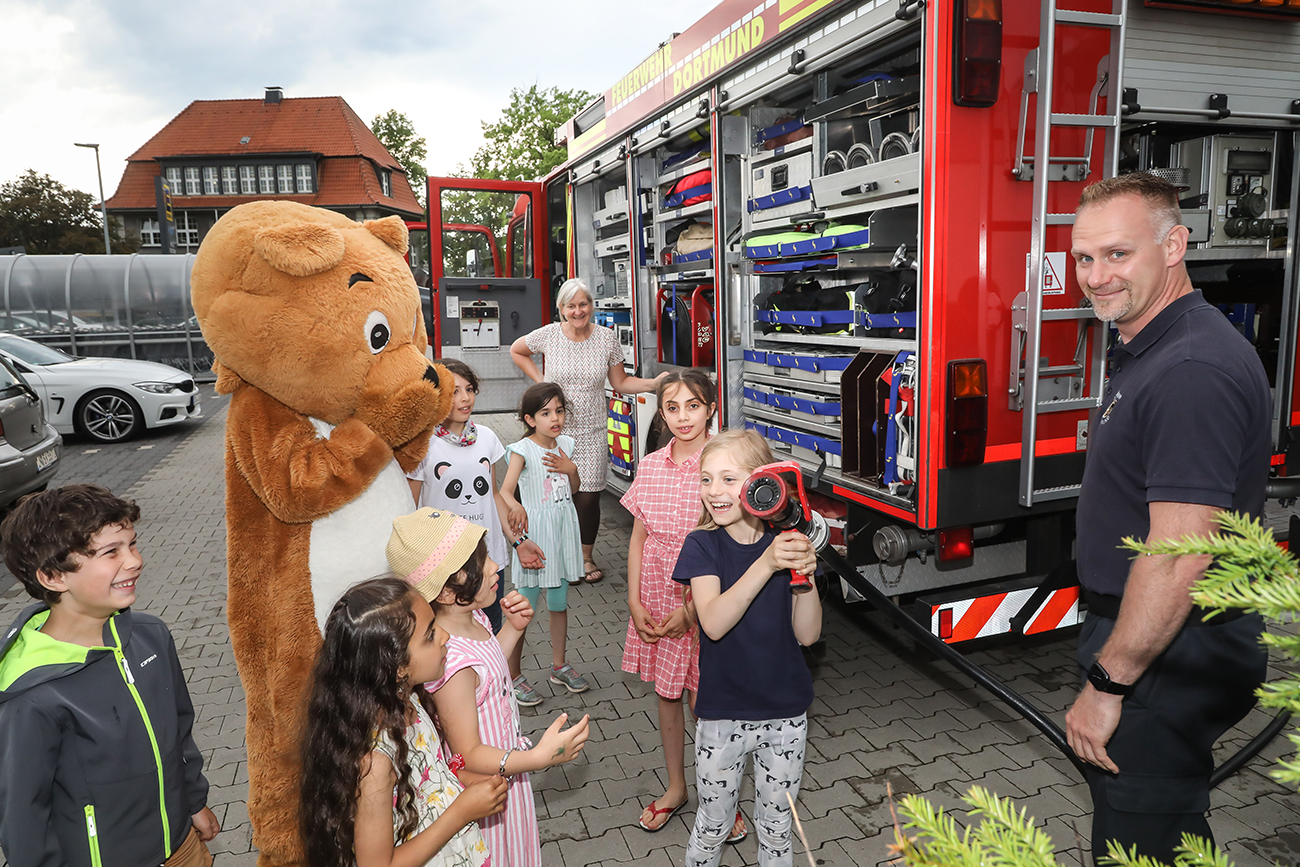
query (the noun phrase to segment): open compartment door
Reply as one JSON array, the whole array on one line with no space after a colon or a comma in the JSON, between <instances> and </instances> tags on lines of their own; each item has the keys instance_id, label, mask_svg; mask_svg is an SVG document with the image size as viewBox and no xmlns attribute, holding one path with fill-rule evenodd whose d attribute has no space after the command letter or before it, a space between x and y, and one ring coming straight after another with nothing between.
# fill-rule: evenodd
<instances>
[{"instance_id":1,"label":"open compartment door","mask_svg":"<svg viewBox=\"0 0 1300 867\"><path fill-rule=\"evenodd\" d=\"M510 345L518 338L551 321L545 204L540 183L432 177L428 179L429 226L441 228L430 232L431 347L436 358L459 358L476 370L482 383L476 406L478 412L514 411L529 381L510 359Z\"/></svg>"}]
</instances>

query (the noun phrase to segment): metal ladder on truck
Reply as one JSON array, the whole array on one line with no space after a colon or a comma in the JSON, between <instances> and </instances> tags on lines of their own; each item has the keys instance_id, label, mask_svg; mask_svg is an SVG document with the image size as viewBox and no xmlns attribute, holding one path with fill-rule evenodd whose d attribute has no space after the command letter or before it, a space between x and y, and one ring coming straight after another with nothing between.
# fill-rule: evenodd
<instances>
[{"instance_id":1,"label":"metal ladder on truck","mask_svg":"<svg viewBox=\"0 0 1300 867\"><path fill-rule=\"evenodd\" d=\"M1111 14L1058 9L1056 0L1044 0L1039 46L1026 57L1020 110L1018 146L1013 173L1019 180L1033 181L1033 210L1027 288L1014 301L1009 396L1010 409L1023 411L1019 501L1026 508L1037 502L1077 497L1080 484L1035 487L1035 446L1039 415L1097 407L1104 390L1107 326L1095 317L1091 308L1044 309L1044 274L1048 226L1073 225L1074 213L1048 213L1049 187L1056 181L1081 181L1090 174L1094 132L1103 129L1105 138L1103 178L1117 174L1122 104L1121 72L1123 60L1127 0L1112 0ZM1110 34L1110 51L1100 62L1088 114L1066 114L1053 112L1053 92L1057 29L1063 26L1107 29ZM1062 365L1043 365L1040 361L1043 322L1076 320L1078 335L1074 362ZM1052 156L1049 150L1053 129L1086 128L1084 154L1080 156ZM1023 154L1029 94L1036 94L1035 144L1032 158ZM1067 393L1044 397L1044 380L1066 381ZM1100 98L1105 97L1106 113L1098 114ZM1091 370L1085 381L1085 367Z\"/></svg>"}]
</instances>

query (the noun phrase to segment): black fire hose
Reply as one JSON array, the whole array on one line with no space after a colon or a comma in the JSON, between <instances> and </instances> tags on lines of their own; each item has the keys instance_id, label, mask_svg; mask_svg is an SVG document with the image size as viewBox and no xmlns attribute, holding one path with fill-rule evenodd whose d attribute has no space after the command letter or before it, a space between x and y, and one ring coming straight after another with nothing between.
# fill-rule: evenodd
<instances>
[{"instance_id":1,"label":"black fire hose","mask_svg":"<svg viewBox=\"0 0 1300 867\"><path fill-rule=\"evenodd\" d=\"M1087 766L1070 747L1064 733L1056 724L1020 695L993 677L936 636L894 603L859 573L838 550L828 545L816 553L828 566L905 632L984 687L1043 733L1047 738L1075 767L1086 780ZM1214 771L1210 779L1210 787L1214 788L1236 773L1261 751L1289 722L1291 714L1283 709L1258 735Z\"/></svg>"},{"instance_id":2,"label":"black fire hose","mask_svg":"<svg viewBox=\"0 0 1300 867\"><path fill-rule=\"evenodd\" d=\"M1084 775L1086 765L1069 746L1063 731L1040 711L1017 693L993 677L936 636L899 607L868 581L833 547L828 545L817 553L818 557L904 631L977 682L1042 732L1055 747Z\"/></svg>"},{"instance_id":3,"label":"black fire hose","mask_svg":"<svg viewBox=\"0 0 1300 867\"><path fill-rule=\"evenodd\" d=\"M1238 772L1270 742L1278 735L1291 719L1291 713L1285 710L1280 710L1269 724L1253 739L1212 773L1210 780L1210 789L1215 788L1224 781Z\"/></svg>"}]
</instances>

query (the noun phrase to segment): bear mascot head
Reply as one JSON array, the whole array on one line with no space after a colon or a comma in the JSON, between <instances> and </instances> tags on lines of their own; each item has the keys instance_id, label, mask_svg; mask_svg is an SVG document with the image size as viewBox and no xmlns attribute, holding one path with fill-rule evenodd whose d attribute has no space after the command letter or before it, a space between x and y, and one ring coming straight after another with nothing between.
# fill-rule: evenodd
<instances>
[{"instance_id":1,"label":"bear mascot head","mask_svg":"<svg viewBox=\"0 0 1300 867\"><path fill-rule=\"evenodd\" d=\"M350 584L387 572L385 550L393 519L415 508L405 476L424 456L433 429L449 412L454 378L426 358L427 339L417 287L405 259L407 228L397 216L357 223L340 214L291 202L265 201L237 206L219 220L202 242L191 277L193 303L204 338L214 352L218 392L231 395L226 432L228 620L236 662L246 695L249 792L248 807L261 866L303 863L298 827L300 736L313 663L329 608Z\"/></svg>"}]
</instances>

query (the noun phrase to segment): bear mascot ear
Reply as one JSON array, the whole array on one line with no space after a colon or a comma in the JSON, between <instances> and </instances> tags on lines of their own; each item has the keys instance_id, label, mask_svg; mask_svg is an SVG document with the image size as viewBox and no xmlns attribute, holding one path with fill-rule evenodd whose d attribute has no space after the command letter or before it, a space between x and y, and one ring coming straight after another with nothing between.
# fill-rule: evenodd
<instances>
[{"instance_id":1,"label":"bear mascot ear","mask_svg":"<svg viewBox=\"0 0 1300 867\"><path fill-rule=\"evenodd\" d=\"M364 222L364 227L399 254L404 255L409 251L409 233L407 227L400 217L394 215L378 220L368 220Z\"/></svg>"},{"instance_id":2,"label":"bear mascot ear","mask_svg":"<svg viewBox=\"0 0 1300 867\"><path fill-rule=\"evenodd\" d=\"M268 227L257 232L253 239L253 250L278 271L294 276L303 277L321 273L341 263L345 253L345 244L342 234L333 227L316 223L298 222Z\"/></svg>"}]
</instances>

